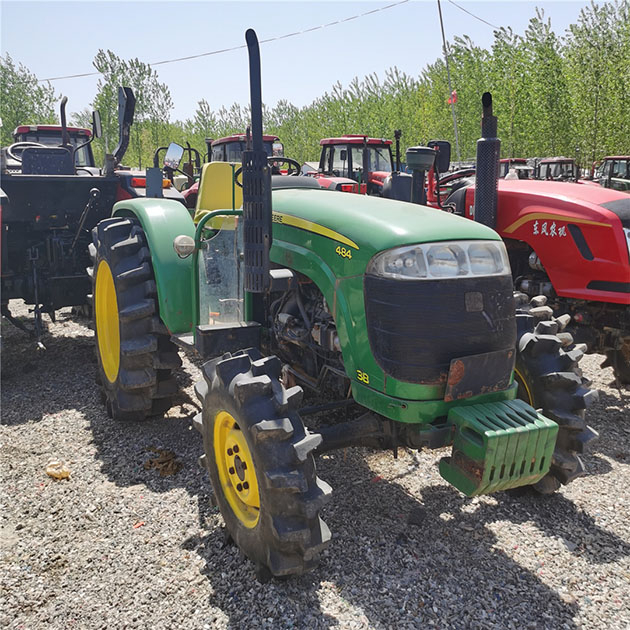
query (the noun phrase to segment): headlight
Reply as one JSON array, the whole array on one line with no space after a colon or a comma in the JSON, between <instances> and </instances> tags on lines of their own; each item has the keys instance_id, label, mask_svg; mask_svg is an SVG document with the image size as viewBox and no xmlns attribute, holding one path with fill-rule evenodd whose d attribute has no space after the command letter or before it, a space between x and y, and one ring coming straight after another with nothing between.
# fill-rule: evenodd
<instances>
[{"instance_id":1,"label":"headlight","mask_svg":"<svg viewBox=\"0 0 630 630\"><path fill-rule=\"evenodd\" d=\"M406 246L382 252L373 257L367 268L367 274L404 280L450 278L472 276L488 276L510 274L510 267L505 245L499 241L454 241Z\"/></svg>"}]
</instances>

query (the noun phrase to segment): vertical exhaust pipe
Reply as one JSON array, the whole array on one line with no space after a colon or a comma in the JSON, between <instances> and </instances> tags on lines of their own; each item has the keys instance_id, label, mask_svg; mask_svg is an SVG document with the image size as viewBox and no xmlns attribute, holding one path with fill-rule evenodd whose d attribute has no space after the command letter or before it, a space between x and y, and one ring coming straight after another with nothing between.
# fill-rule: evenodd
<instances>
[{"instance_id":1,"label":"vertical exhaust pipe","mask_svg":"<svg viewBox=\"0 0 630 630\"><path fill-rule=\"evenodd\" d=\"M399 129L394 131L395 143L395 171L400 173L400 139L403 132Z\"/></svg>"},{"instance_id":2,"label":"vertical exhaust pipe","mask_svg":"<svg viewBox=\"0 0 630 630\"><path fill-rule=\"evenodd\" d=\"M270 268L269 255L272 239L272 220L271 175L263 142L260 54L257 36L253 29L247 29L246 36L249 58L251 119L252 125L252 143L253 149L244 151L242 155L243 175L244 267L244 288L248 293L263 293L268 290L270 282Z\"/></svg>"},{"instance_id":3,"label":"vertical exhaust pipe","mask_svg":"<svg viewBox=\"0 0 630 630\"><path fill-rule=\"evenodd\" d=\"M474 216L476 221L494 229L497 223L498 187L498 174L500 151L500 141L497 135L497 119L492 112L492 94L486 91L482 97L483 114L481 123L482 129L482 136L477 142L475 201Z\"/></svg>"},{"instance_id":4,"label":"vertical exhaust pipe","mask_svg":"<svg viewBox=\"0 0 630 630\"><path fill-rule=\"evenodd\" d=\"M66 107L68 99L65 95L61 100L60 109L60 118L62 130L62 147L70 147L70 139L67 127L66 111Z\"/></svg>"}]
</instances>

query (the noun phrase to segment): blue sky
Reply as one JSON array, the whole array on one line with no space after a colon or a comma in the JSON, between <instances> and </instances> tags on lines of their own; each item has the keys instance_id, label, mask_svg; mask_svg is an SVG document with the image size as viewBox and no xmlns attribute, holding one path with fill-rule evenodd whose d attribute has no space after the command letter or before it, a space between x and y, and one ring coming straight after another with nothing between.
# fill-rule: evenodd
<instances>
[{"instance_id":1,"label":"blue sky","mask_svg":"<svg viewBox=\"0 0 630 630\"><path fill-rule=\"evenodd\" d=\"M136 57L148 63L243 45L245 28L253 27L261 40L329 23L393 4L401 0L357 2L319 2L296 0L291 2L139 1L98 1L43 2L1 0L0 50L28 67L39 79L94 71L92 60L99 49L109 49L124 59ZM346 86L354 77L376 72L381 78L392 65L414 76L441 54L441 38L436 0L410 0L405 3L337 25L262 45L263 99L271 105L284 98L299 106L307 104L339 81ZM170 119L182 119L193 116L198 100L205 98L214 109L236 102L246 104L249 100L246 50L235 51L157 67L161 81L168 85L175 106ZM575 22L586 1L490 2L456 0L459 5L493 25L511 27L516 33L523 33L537 6L543 8L557 34L564 34L568 24ZM477 44L488 48L493 41L493 28L472 17L447 0L441 0L447 40L467 34ZM88 107L96 92L98 76L52 81L56 91L69 97L68 109L73 112Z\"/></svg>"}]
</instances>

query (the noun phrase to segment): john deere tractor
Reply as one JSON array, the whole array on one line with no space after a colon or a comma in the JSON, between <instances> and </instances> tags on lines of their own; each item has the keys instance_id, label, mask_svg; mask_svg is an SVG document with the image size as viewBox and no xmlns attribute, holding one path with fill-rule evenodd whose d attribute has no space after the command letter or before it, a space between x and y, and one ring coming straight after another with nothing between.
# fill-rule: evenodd
<instances>
[{"instance_id":1,"label":"john deere tractor","mask_svg":"<svg viewBox=\"0 0 630 630\"><path fill-rule=\"evenodd\" d=\"M170 371L179 364L178 346L208 358L195 389L203 410L192 421L203 437L205 466L229 534L264 577L298 574L314 567L331 534L319 514L332 489L316 475L315 454L356 444L386 449L452 446L452 453L440 462L440 474L468 497L527 485L547 494L584 473L579 454L594 434L584 422L584 410L592 397L576 366L582 353L561 330L567 323L536 300L515 306L508 257L499 235L486 225L426 207L390 200L325 190L311 177L273 176L263 147L259 50L254 30L246 31L250 60L252 138L241 164L214 162L204 164L194 220L181 203L165 199L132 199L116 203L112 216L94 228L92 249L96 338L100 376L109 413L119 420L139 420L168 408L176 386ZM353 406L363 410L345 421L309 430L300 411L304 387L317 393L320 411ZM497 152L481 143L481 161L494 159L494 174L477 193L478 218L496 195ZM519 387L538 408L518 399Z\"/></svg>"}]
</instances>

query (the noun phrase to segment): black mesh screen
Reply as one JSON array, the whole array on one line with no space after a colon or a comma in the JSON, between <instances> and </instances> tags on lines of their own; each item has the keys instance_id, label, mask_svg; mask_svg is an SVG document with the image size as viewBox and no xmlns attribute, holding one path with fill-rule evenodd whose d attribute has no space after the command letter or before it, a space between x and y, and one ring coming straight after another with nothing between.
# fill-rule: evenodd
<instances>
[{"instance_id":1,"label":"black mesh screen","mask_svg":"<svg viewBox=\"0 0 630 630\"><path fill-rule=\"evenodd\" d=\"M365 276L364 289L369 342L377 362L387 374L401 381L426 384L444 382L447 377L451 360L460 357L513 348L516 340L516 329L511 276L460 279L404 281Z\"/></svg>"},{"instance_id":2,"label":"black mesh screen","mask_svg":"<svg viewBox=\"0 0 630 630\"><path fill-rule=\"evenodd\" d=\"M267 163L267 155L264 151L243 151L243 206L244 228L244 253L245 273L244 286L245 290L254 293L260 293L266 291L269 283L269 251L271 244L271 175Z\"/></svg>"}]
</instances>

